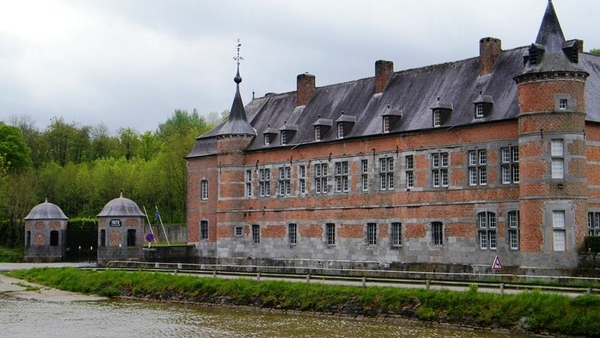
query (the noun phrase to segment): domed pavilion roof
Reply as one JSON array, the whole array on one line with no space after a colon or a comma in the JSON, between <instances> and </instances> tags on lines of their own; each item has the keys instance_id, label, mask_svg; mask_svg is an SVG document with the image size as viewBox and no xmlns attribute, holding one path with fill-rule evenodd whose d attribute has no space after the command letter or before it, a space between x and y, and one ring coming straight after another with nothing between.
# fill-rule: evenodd
<instances>
[{"instance_id":1,"label":"domed pavilion roof","mask_svg":"<svg viewBox=\"0 0 600 338\"><path fill-rule=\"evenodd\" d=\"M122 192L120 197L112 200L106 204L102 211L96 217L139 217L146 216L141 211L137 204L133 201L129 199L123 197Z\"/></svg>"},{"instance_id":2,"label":"domed pavilion roof","mask_svg":"<svg viewBox=\"0 0 600 338\"><path fill-rule=\"evenodd\" d=\"M61 208L56 205L52 203L49 203L47 198L44 203L37 205L30 210L29 214L23 219L28 220L68 220L68 218L61 209Z\"/></svg>"}]
</instances>

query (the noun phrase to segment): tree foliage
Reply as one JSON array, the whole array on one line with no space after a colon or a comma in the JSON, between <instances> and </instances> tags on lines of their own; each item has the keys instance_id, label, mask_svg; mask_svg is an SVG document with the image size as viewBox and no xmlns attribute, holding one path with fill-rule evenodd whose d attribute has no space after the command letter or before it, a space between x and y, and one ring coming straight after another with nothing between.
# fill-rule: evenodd
<instances>
[{"instance_id":1,"label":"tree foliage","mask_svg":"<svg viewBox=\"0 0 600 338\"><path fill-rule=\"evenodd\" d=\"M220 120L208 122L196 111L175 110L173 114L155 130L141 134L133 128L119 128L113 136L104 124L89 126L66 122L60 117L55 117L44 130L37 130L31 118L26 116L8 118L9 125L0 122L0 223L9 226L3 226L3 236L0 245L17 246L23 243L23 219L32 208L45 200L58 205L68 217L95 218L106 204L123 192L123 196L150 210L157 206L165 223L185 223L186 205L186 170L185 157L193 147L195 139L215 126Z\"/></svg>"},{"instance_id":2,"label":"tree foliage","mask_svg":"<svg viewBox=\"0 0 600 338\"><path fill-rule=\"evenodd\" d=\"M588 52L591 54L598 55L600 55L600 49L598 49L594 48L596 49L592 49Z\"/></svg>"}]
</instances>

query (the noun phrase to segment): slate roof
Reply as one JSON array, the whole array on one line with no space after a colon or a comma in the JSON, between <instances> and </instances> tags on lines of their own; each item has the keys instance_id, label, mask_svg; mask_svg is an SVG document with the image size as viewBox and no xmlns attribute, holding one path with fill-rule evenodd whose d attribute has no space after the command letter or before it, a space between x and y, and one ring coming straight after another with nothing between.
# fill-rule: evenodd
<instances>
[{"instance_id":1,"label":"slate roof","mask_svg":"<svg viewBox=\"0 0 600 338\"><path fill-rule=\"evenodd\" d=\"M49 203L47 198L44 203L37 205L30 210L29 214L23 219L28 220L68 220L68 217L64 213L61 208L56 205L52 203Z\"/></svg>"},{"instance_id":2,"label":"slate roof","mask_svg":"<svg viewBox=\"0 0 600 338\"><path fill-rule=\"evenodd\" d=\"M493 72L487 75L480 75L479 56L459 61L394 72L383 92L374 95L375 81L374 77L321 87L317 87L305 106L296 107L296 92L268 95L253 100L244 108L248 121L258 134L245 150L250 151L268 148L287 147L315 142L313 130L318 121L338 121L343 112L345 121L351 115L357 119L354 126L344 139L382 134L382 115L401 115L400 120L390 132L399 133L433 130L432 109L440 104L451 105L452 111L440 128L462 126L517 118L519 109L517 99L517 85L514 78L527 72L551 70L556 63L566 71L584 71L590 74L586 87L586 120L600 123L600 56L579 52L579 64L573 64L565 57L558 54L565 41L551 1L550 0L535 43L549 43L542 63L532 66L525 62L530 46L501 51ZM216 137L223 124L199 137L188 158L216 154ZM281 130L285 124L297 126L297 132L281 147L278 135L270 140L270 145L265 147L262 135L268 129ZM491 112L482 118L475 118L474 103L483 97L493 103ZM325 135L321 135L320 143L337 139L334 124Z\"/></svg>"},{"instance_id":3,"label":"slate roof","mask_svg":"<svg viewBox=\"0 0 600 338\"><path fill-rule=\"evenodd\" d=\"M107 203L97 217L141 217L146 215L141 211L137 204L131 200L123 197L122 192L120 197L112 200Z\"/></svg>"}]
</instances>

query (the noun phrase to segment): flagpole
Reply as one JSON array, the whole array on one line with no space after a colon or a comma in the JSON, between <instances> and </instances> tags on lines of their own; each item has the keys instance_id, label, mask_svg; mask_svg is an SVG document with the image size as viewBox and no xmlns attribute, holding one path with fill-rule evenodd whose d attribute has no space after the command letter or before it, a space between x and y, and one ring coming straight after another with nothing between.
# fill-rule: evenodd
<instances>
[{"instance_id":1,"label":"flagpole","mask_svg":"<svg viewBox=\"0 0 600 338\"><path fill-rule=\"evenodd\" d=\"M154 234L151 223L148 216L147 211L145 207L145 205L143 206L144 212L148 223L149 229L150 227L150 231L154 236ZM150 248L150 244L149 242L149 246Z\"/></svg>"},{"instance_id":2,"label":"flagpole","mask_svg":"<svg viewBox=\"0 0 600 338\"><path fill-rule=\"evenodd\" d=\"M162 227L164 235L168 245L170 245L166 231L161 217L157 206L155 204L156 212L157 216L158 214L158 218Z\"/></svg>"}]
</instances>

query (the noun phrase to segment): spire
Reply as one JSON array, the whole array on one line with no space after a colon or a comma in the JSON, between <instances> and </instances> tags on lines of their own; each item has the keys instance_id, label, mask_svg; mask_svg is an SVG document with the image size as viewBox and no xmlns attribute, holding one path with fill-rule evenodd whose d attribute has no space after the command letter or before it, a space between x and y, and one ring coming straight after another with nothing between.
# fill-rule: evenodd
<instances>
[{"instance_id":1,"label":"spire","mask_svg":"<svg viewBox=\"0 0 600 338\"><path fill-rule=\"evenodd\" d=\"M243 59L240 55L240 50L241 44L238 38L237 49L237 55L233 58L236 62L236 75L233 80L236 84L236 91L230 112L228 119L220 128L217 134L220 135L256 135L255 129L248 123L244 107L239 88L239 84L243 81L240 75L240 63Z\"/></svg>"},{"instance_id":2,"label":"spire","mask_svg":"<svg viewBox=\"0 0 600 338\"><path fill-rule=\"evenodd\" d=\"M557 15L553 5L552 0L549 0L546 9L535 43L540 45L544 45L547 51L561 51L565 40Z\"/></svg>"}]
</instances>

